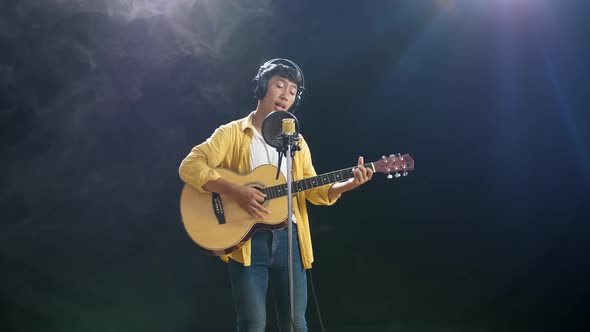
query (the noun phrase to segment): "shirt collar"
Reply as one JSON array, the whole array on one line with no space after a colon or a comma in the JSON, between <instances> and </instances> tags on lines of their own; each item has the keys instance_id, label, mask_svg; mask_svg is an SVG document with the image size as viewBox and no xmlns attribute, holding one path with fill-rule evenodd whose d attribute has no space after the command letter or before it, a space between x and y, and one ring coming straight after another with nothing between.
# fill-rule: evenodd
<instances>
[{"instance_id":1,"label":"shirt collar","mask_svg":"<svg viewBox=\"0 0 590 332\"><path fill-rule=\"evenodd\" d=\"M253 119L254 111L252 111L248 116L242 119L241 127L242 131L247 131L245 130L249 129L253 132L254 127L253 126Z\"/></svg>"}]
</instances>

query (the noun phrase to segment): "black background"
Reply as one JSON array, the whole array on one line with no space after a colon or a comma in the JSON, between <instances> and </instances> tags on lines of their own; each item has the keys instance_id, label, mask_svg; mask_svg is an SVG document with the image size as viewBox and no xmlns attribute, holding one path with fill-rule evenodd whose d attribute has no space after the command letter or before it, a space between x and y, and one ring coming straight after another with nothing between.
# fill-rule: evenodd
<instances>
[{"instance_id":1,"label":"black background","mask_svg":"<svg viewBox=\"0 0 590 332\"><path fill-rule=\"evenodd\" d=\"M409 176L387 181L380 173L368 184L344 195L335 206L310 208L315 257L312 280L327 331L581 331L588 322L588 199L590 191L590 157L588 4L581 0L460 0L343 2L339 1L205 1L183 0L21 1L3 0L0 5L0 114L1 132L0 309L4 331L231 331L234 315L224 263L201 252L189 239L180 220L178 165L192 147L207 138L217 126L248 114L255 106L250 83L259 66L269 58L286 57L298 63L305 73L306 89L298 119L311 148L318 173L353 166L360 154L369 162L391 153L408 152L415 158L416 168ZM307 314L312 332L320 329L311 296Z\"/></svg>"}]
</instances>

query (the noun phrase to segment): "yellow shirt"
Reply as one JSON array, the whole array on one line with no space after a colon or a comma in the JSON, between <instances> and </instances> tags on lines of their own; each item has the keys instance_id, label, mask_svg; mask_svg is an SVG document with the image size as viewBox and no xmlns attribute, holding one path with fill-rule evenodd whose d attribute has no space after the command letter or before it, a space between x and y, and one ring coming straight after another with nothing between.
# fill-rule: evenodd
<instances>
[{"instance_id":1,"label":"yellow shirt","mask_svg":"<svg viewBox=\"0 0 590 332\"><path fill-rule=\"evenodd\" d=\"M250 146L253 134L252 113L246 117L221 126L203 143L194 147L188 155L182 162L179 169L179 173L182 180L202 192L207 192L201 187L208 182L221 177L215 168L219 167L232 170L240 174L247 174L251 172L250 157ZM295 211L296 224L301 255L303 265L305 269L310 269L313 261L313 254L308 216L306 205L306 200L315 205L330 205L336 202L340 195L330 200L328 196L329 184L309 190L297 193L296 196L299 203ZM299 145L301 150L296 152L293 161L293 181L311 177L317 175L313 166L310 151L304 139L301 135L301 141ZM228 255L220 256L226 263L229 257L250 267L251 261L251 240L236 251Z\"/></svg>"}]
</instances>

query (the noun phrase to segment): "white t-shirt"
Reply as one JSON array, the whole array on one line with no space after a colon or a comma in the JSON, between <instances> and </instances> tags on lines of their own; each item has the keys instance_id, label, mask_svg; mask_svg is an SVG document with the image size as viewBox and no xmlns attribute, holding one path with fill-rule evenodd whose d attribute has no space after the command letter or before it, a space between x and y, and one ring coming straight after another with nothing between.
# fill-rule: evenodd
<instances>
[{"instance_id":1,"label":"white t-shirt","mask_svg":"<svg viewBox=\"0 0 590 332\"><path fill-rule=\"evenodd\" d=\"M251 157L251 168L252 170L259 166L263 165L268 164L278 167L279 154L275 148L267 144L261 134L254 128L254 136L250 147ZM285 177L285 179L287 178L286 167L286 160L282 159L281 166L281 171Z\"/></svg>"},{"instance_id":2,"label":"white t-shirt","mask_svg":"<svg viewBox=\"0 0 590 332\"><path fill-rule=\"evenodd\" d=\"M252 170L259 166L263 165L268 164L278 167L279 154L275 148L266 143L266 142L260 133L253 127L254 135L251 143L250 152L251 152L250 156L251 168ZM287 165L286 166L287 161L284 157L281 163L281 171L286 180L288 174L286 173ZM293 213L293 222L295 222L295 216Z\"/></svg>"}]
</instances>

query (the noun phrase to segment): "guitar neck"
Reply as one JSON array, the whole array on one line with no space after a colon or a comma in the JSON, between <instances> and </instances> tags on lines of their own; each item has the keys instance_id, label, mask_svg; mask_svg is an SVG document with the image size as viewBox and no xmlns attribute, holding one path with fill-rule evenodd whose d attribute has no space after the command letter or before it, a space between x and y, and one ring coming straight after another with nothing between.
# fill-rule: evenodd
<instances>
[{"instance_id":1,"label":"guitar neck","mask_svg":"<svg viewBox=\"0 0 590 332\"><path fill-rule=\"evenodd\" d=\"M317 187L337 182L344 181L355 176L353 172L357 166L348 168L335 171L292 182L292 193L297 193L313 189ZM272 199L288 195L287 183L261 189L262 192L267 195L266 199ZM369 168L375 171L374 163L368 163L363 165L364 167Z\"/></svg>"}]
</instances>

